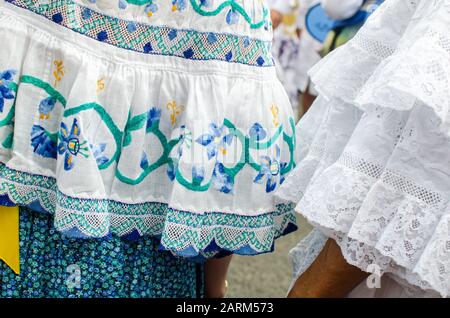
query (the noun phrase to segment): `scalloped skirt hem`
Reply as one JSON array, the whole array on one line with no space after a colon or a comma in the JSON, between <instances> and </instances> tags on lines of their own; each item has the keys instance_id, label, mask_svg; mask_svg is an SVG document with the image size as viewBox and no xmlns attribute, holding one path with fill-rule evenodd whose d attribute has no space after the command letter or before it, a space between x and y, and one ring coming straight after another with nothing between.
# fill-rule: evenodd
<instances>
[{"instance_id":1,"label":"scalloped skirt hem","mask_svg":"<svg viewBox=\"0 0 450 318\"><path fill-rule=\"evenodd\" d=\"M143 236L154 236L160 239L160 250L167 250L179 256L201 261L207 258L225 256L230 254L249 255L256 255L273 251L275 239L297 230L294 204L278 204L275 211L257 216L247 216L214 212L204 212L200 214L173 209L167 203L153 202L130 204L109 200L93 200L70 197L60 192L57 188L55 179L13 170L0 163L0 205L9 206L17 205L27 207L35 211L53 214L55 228L69 238L86 239L108 239L114 236L129 240L136 240Z\"/></svg>"}]
</instances>

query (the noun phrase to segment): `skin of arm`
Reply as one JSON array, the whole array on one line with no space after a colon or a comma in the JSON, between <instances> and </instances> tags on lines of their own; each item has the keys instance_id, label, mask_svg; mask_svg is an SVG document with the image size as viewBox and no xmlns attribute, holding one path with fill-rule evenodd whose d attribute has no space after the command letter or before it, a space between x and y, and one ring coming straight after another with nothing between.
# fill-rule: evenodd
<instances>
[{"instance_id":1,"label":"skin of arm","mask_svg":"<svg viewBox=\"0 0 450 318\"><path fill-rule=\"evenodd\" d=\"M215 259L210 259L206 261L205 268L205 298L224 298L226 294L227 288L226 278L227 276L229 266L233 256L227 256L227 257Z\"/></svg>"},{"instance_id":2,"label":"skin of arm","mask_svg":"<svg viewBox=\"0 0 450 318\"><path fill-rule=\"evenodd\" d=\"M283 17L282 13L278 12L280 11L274 10L273 9L269 12L271 13L271 18L274 30L275 29L276 29L282 21Z\"/></svg>"},{"instance_id":3,"label":"skin of arm","mask_svg":"<svg viewBox=\"0 0 450 318\"><path fill-rule=\"evenodd\" d=\"M308 269L299 277L288 295L288 298L341 298L345 297L365 279L370 275L347 263L342 254L340 248L334 240L329 239L320 254Z\"/></svg>"}]
</instances>

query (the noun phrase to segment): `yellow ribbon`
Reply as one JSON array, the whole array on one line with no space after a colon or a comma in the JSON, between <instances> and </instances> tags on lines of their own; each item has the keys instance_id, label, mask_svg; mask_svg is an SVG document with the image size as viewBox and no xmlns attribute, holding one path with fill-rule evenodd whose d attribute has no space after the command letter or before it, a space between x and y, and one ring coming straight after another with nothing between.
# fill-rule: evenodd
<instances>
[{"instance_id":1,"label":"yellow ribbon","mask_svg":"<svg viewBox=\"0 0 450 318\"><path fill-rule=\"evenodd\" d=\"M4 261L16 274L20 274L20 261L19 238L19 211L18 207L8 207L0 206L0 259Z\"/></svg>"}]
</instances>

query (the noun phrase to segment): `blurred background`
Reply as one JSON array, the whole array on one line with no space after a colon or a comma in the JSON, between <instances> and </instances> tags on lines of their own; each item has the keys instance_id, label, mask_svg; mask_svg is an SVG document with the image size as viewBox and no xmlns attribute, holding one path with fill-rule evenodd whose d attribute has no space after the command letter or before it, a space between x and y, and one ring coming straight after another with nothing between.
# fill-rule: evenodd
<instances>
[{"instance_id":1,"label":"blurred background","mask_svg":"<svg viewBox=\"0 0 450 318\"><path fill-rule=\"evenodd\" d=\"M244 256L234 256L230 268L228 279L229 286L227 296L227 298L248 298L252 297L261 298L274 298L285 297L291 282L292 268L288 253L311 229L310 225L302 218L298 217L298 223L299 229L295 232L281 238L276 241L276 245L275 252L252 257Z\"/></svg>"}]
</instances>

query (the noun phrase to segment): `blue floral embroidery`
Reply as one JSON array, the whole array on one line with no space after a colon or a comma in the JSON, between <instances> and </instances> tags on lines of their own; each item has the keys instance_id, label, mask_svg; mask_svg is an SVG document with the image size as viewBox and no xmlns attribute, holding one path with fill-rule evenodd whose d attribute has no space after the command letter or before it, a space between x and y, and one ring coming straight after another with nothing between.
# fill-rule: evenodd
<instances>
[{"instance_id":1,"label":"blue floral embroidery","mask_svg":"<svg viewBox=\"0 0 450 318\"><path fill-rule=\"evenodd\" d=\"M208 8L212 6L213 5L213 1L215 0L201 0L200 3L200 5Z\"/></svg>"},{"instance_id":2,"label":"blue floral embroidery","mask_svg":"<svg viewBox=\"0 0 450 318\"><path fill-rule=\"evenodd\" d=\"M213 173L212 184L214 189L227 194L232 194L233 192L234 181L232 177L228 175L225 171L225 168L223 164L218 162L215 166Z\"/></svg>"},{"instance_id":3,"label":"blue floral embroidery","mask_svg":"<svg viewBox=\"0 0 450 318\"><path fill-rule=\"evenodd\" d=\"M51 111L54 109L57 100L53 97L48 97L41 101L38 108L41 120L42 119L49 119Z\"/></svg>"},{"instance_id":4,"label":"blue floral embroidery","mask_svg":"<svg viewBox=\"0 0 450 318\"><path fill-rule=\"evenodd\" d=\"M267 31L271 29L272 25L272 23L270 19L267 19L264 24L264 29Z\"/></svg>"},{"instance_id":5,"label":"blue floral embroidery","mask_svg":"<svg viewBox=\"0 0 450 318\"><path fill-rule=\"evenodd\" d=\"M189 149L190 149L192 142L192 133L187 129L185 125L182 125L180 128L180 139L177 151L178 152L178 156L181 157L183 153L183 146L185 146Z\"/></svg>"},{"instance_id":6,"label":"blue floral embroidery","mask_svg":"<svg viewBox=\"0 0 450 318\"><path fill-rule=\"evenodd\" d=\"M141 6L145 5L144 11L146 12L149 17L150 17L158 10L158 6L155 2L154 0L133 0L135 1L127 0L119 0L119 8L122 9L126 9L129 3Z\"/></svg>"},{"instance_id":7,"label":"blue floral embroidery","mask_svg":"<svg viewBox=\"0 0 450 318\"><path fill-rule=\"evenodd\" d=\"M160 108L158 108L154 107L150 109L147 114L147 121L146 130L148 131L152 129L159 121L161 117L161 112L162 112Z\"/></svg>"},{"instance_id":8,"label":"blue floral embroidery","mask_svg":"<svg viewBox=\"0 0 450 318\"><path fill-rule=\"evenodd\" d=\"M256 123L250 128L249 132L249 136L253 139L258 141L262 140L266 138L267 134L266 130L263 128L261 124L257 123Z\"/></svg>"},{"instance_id":9,"label":"blue floral embroidery","mask_svg":"<svg viewBox=\"0 0 450 318\"><path fill-rule=\"evenodd\" d=\"M226 21L229 25L238 24L239 20L239 13L233 9L230 9L227 14L226 19Z\"/></svg>"},{"instance_id":10,"label":"blue floral embroidery","mask_svg":"<svg viewBox=\"0 0 450 318\"><path fill-rule=\"evenodd\" d=\"M31 143L34 152L46 158L50 158L57 159L57 137L50 134L40 125L33 125L31 133Z\"/></svg>"},{"instance_id":11,"label":"blue floral embroidery","mask_svg":"<svg viewBox=\"0 0 450 318\"><path fill-rule=\"evenodd\" d=\"M167 173L168 178L172 181L174 181L175 180L178 167L178 160L176 159L172 159L172 161L168 162Z\"/></svg>"},{"instance_id":12,"label":"blue floral embroidery","mask_svg":"<svg viewBox=\"0 0 450 318\"><path fill-rule=\"evenodd\" d=\"M94 157L96 161L98 166L100 166L108 162L110 160L109 159L104 153L104 152L106 148L106 144L104 143L103 143L96 145L90 144L90 147L92 151Z\"/></svg>"},{"instance_id":13,"label":"blue floral embroidery","mask_svg":"<svg viewBox=\"0 0 450 318\"><path fill-rule=\"evenodd\" d=\"M0 73L0 112L3 112L4 106L4 100L7 99L13 99L16 97L15 96L14 92L10 86L13 80L13 76L16 74L16 70L7 70Z\"/></svg>"},{"instance_id":14,"label":"blue floral embroidery","mask_svg":"<svg viewBox=\"0 0 450 318\"><path fill-rule=\"evenodd\" d=\"M152 2L151 3L145 6L144 10L148 17L154 16L152 15L157 12L159 8L157 4Z\"/></svg>"},{"instance_id":15,"label":"blue floral embroidery","mask_svg":"<svg viewBox=\"0 0 450 318\"><path fill-rule=\"evenodd\" d=\"M231 144L234 136L231 134L223 135L225 127L223 126L219 127L214 123L209 124L209 132L200 136L196 141L203 146L207 147L207 151L208 159L215 157L221 152L222 154L226 154L226 147Z\"/></svg>"},{"instance_id":16,"label":"blue floral embroidery","mask_svg":"<svg viewBox=\"0 0 450 318\"><path fill-rule=\"evenodd\" d=\"M186 8L186 0L172 0L172 11L184 11Z\"/></svg>"},{"instance_id":17,"label":"blue floral embroidery","mask_svg":"<svg viewBox=\"0 0 450 318\"><path fill-rule=\"evenodd\" d=\"M261 168L259 173L254 180L254 182L259 184L263 183L264 179L266 179L266 192L268 193L274 191L277 185L277 178L280 174L281 170L281 166L280 162L281 152L279 147L277 144L276 149L276 158L271 158L268 156L260 156L261 162Z\"/></svg>"},{"instance_id":18,"label":"blue floral embroidery","mask_svg":"<svg viewBox=\"0 0 450 318\"><path fill-rule=\"evenodd\" d=\"M118 5L119 8L122 9L126 9L128 4L126 0L119 0Z\"/></svg>"},{"instance_id":19,"label":"blue floral embroidery","mask_svg":"<svg viewBox=\"0 0 450 318\"><path fill-rule=\"evenodd\" d=\"M78 156L79 154L87 158L88 154L84 152L88 150L88 147L83 147L86 143L86 141L80 143L80 130L77 119L75 118L72 125L70 134L68 128L64 122L61 122L61 125L59 133L59 138L60 142L58 146L58 153L61 155L65 154L64 163L64 170L71 170L74 165L74 157Z\"/></svg>"},{"instance_id":20,"label":"blue floral embroidery","mask_svg":"<svg viewBox=\"0 0 450 318\"><path fill-rule=\"evenodd\" d=\"M180 133L177 151L177 158L171 158L171 159L168 163L167 171L167 175L170 180L173 181L175 180L178 167L178 163L180 159L183 154L183 147L190 149L192 142L192 134L189 130L184 124L180 128Z\"/></svg>"},{"instance_id":21,"label":"blue floral embroidery","mask_svg":"<svg viewBox=\"0 0 450 318\"><path fill-rule=\"evenodd\" d=\"M192 174L193 182L195 185L200 185L201 183L204 179L205 175L205 171L204 167L197 166L193 166L192 170Z\"/></svg>"},{"instance_id":22,"label":"blue floral embroidery","mask_svg":"<svg viewBox=\"0 0 450 318\"><path fill-rule=\"evenodd\" d=\"M144 150L141 157L140 167L144 170L148 168L149 166L148 156L146 152Z\"/></svg>"},{"instance_id":23,"label":"blue floral embroidery","mask_svg":"<svg viewBox=\"0 0 450 318\"><path fill-rule=\"evenodd\" d=\"M287 173L283 173L284 169L288 166L288 163L286 162L281 162L280 165L280 185L284 183L285 179L285 174Z\"/></svg>"}]
</instances>

